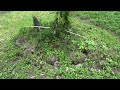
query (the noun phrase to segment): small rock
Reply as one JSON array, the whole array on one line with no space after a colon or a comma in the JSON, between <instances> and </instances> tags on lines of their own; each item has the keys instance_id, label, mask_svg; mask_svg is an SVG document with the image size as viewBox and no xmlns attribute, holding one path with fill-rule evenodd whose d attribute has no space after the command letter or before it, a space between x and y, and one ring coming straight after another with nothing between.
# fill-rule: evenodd
<instances>
[{"instance_id":1,"label":"small rock","mask_svg":"<svg viewBox=\"0 0 120 90\"><path fill-rule=\"evenodd\" d=\"M31 76L30 79L34 79L35 77L36 76Z\"/></svg>"},{"instance_id":2,"label":"small rock","mask_svg":"<svg viewBox=\"0 0 120 90\"><path fill-rule=\"evenodd\" d=\"M40 79L46 79L46 78L45 74L40 74Z\"/></svg>"},{"instance_id":3,"label":"small rock","mask_svg":"<svg viewBox=\"0 0 120 90\"><path fill-rule=\"evenodd\" d=\"M55 76L55 79L62 79L62 77L60 76Z\"/></svg>"},{"instance_id":4,"label":"small rock","mask_svg":"<svg viewBox=\"0 0 120 90\"><path fill-rule=\"evenodd\" d=\"M55 67L60 67L60 62L56 61L54 64Z\"/></svg>"},{"instance_id":5,"label":"small rock","mask_svg":"<svg viewBox=\"0 0 120 90\"><path fill-rule=\"evenodd\" d=\"M81 64L77 64L76 67L78 68L84 66Z\"/></svg>"},{"instance_id":6,"label":"small rock","mask_svg":"<svg viewBox=\"0 0 120 90\"><path fill-rule=\"evenodd\" d=\"M54 65L56 61L59 61L59 58L52 56L54 57L49 57L47 61L45 61L49 64Z\"/></svg>"}]
</instances>

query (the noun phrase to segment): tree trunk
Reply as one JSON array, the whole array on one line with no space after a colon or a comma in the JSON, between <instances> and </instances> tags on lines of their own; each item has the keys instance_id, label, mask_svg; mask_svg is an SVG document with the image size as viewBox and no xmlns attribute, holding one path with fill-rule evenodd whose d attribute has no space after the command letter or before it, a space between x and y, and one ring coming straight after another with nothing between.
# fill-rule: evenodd
<instances>
[{"instance_id":1,"label":"tree trunk","mask_svg":"<svg viewBox=\"0 0 120 90\"><path fill-rule=\"evenodd\" d=\"M67 34L69 33L64 31L66 30L70 27L69 16L70 11L58 11L57 10L56 15L54 26L54 33L57 37L59 35L60 31L62 31L66 34Z\"/></svg>"}]
</instances>

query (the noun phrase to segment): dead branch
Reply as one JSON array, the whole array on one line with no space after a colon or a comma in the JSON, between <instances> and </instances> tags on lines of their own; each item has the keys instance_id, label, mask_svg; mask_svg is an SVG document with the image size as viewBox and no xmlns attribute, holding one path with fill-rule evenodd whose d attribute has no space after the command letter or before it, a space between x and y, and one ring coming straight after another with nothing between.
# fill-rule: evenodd
<instances>
[{"instance_id":1,"label":"dead branch","mask_svg":"<svg viewBox=\"0 0 120 90\"><path fill-rule=\"evenodd\" d=\"M47 29L51 27L38 26L24 26L27 27L34 27L43 28Z\"/></svg>"},{"instance_id":2,"label":"dead branch","mask_svg":"<svg viewBox=\"0 0 120 90\"><path fill-rule=\"evenodd\" d=\"M65 30L65 31L74 35L77 36L84 38L87 38L85 37L80 35L72 32L70 31Z\"/></svg>"}]
</instances>

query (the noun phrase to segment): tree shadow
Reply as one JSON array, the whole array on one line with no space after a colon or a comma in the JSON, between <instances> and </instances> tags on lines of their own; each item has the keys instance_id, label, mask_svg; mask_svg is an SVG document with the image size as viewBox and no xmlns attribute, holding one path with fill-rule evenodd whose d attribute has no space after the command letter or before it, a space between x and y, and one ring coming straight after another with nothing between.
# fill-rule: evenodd
<instances>
[{"instance_id":1,"label":"tree shadow","mask_svg":"<svg viewBox=\"0 0 120 90\"><path fill-rule=\"evenodd\" d=\"M34 51L39 51L44 50L44 51L48 49L49 50L53 50L57 49L58 51L58 49L64 51L62 52L66 52L66 49L68 52L70 41L69 39L65 39L66 35L65 37L64 33L62 33L61 31L60 36L59 38L54 35L53 27L52 27L49 29L41 29L38 33L34 28L28 27L30 28L21 28L19 34L14 37L13 42L14 42L16 47L18 48L22 47L26 45L28 45L28 48L31 44L32 45L31 49L32 48L34 47ZM19 45L16 44L18 43Z\"/></svg>"}]
</instances>

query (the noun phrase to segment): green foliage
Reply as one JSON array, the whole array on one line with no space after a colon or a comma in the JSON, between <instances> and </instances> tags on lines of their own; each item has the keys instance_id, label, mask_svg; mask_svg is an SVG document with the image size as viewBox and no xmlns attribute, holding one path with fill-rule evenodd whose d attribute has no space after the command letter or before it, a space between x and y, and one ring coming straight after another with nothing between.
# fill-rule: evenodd
<instances>
[{"instance_id":1,"label":"green foliage","mask_svg":"<svg viewBox=\"0 0 120 90\"><path fill-rule=\"evenodd\" d=\"M96 50L96 45L94 41L92 40L88 40L90 41L85 41L87 48L91 50Z\"/></svg>"},{"instance_id":2,"label":"green foliage","mask_svg":"<svg viewBox=\"0 0 120 90\"><path fill-rule=\"evenodd\" d=\"M102 27L108 30L108 31L112 31L113 32L119 36L120 34L120 25L117 23L120 23L120 11L108 12L110 11L100 11L102 12L95 11L91 11L87 12L86 11L82 12L78 12L77 15L83 17L83 19L89 19L95 24L98 26Z\"/></svg>"}]
</instances>

